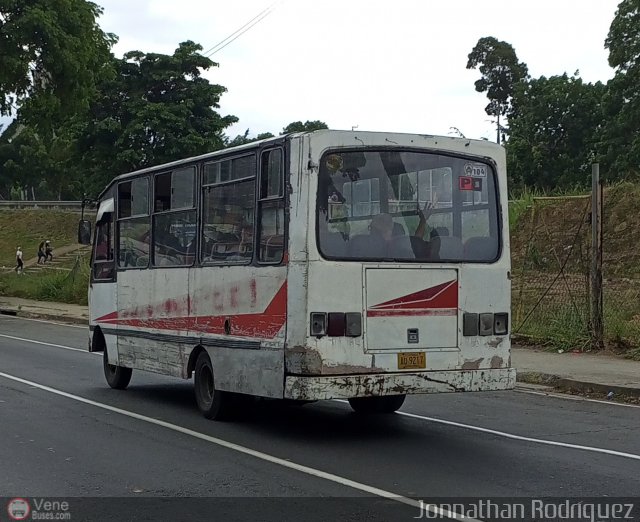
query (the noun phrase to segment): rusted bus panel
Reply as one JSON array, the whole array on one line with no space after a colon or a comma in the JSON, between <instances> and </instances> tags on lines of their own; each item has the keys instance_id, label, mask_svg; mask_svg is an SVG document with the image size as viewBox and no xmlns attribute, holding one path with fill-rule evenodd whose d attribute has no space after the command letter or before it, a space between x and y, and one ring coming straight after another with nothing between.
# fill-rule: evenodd
<instances>
[{"instance_id":1,"label":"rusted bus panel","mask_svg":"<svg viewBox=\"0 0 640 522\"><path fill-rule=\"evenodd\" d=\"M355 397L456 392L493 391L511 389L515 386L516 374L515 369L501 369L474 370L464 371L425 372L402 374L394 373L367 375L327 376L315 377L287 376L285 386L285 398L297 400L315 400L342 399Z\"/></svg>"},{"instance_id":2,"label":"rusted bus panel","mask_svg":"<svg viewBox=\"0 0 640 522\"><path fill-rule=\"evenodd\" d=\"M105 334L104 337L108 357L108 361L113 364L117 363L119 358L118 355L118 340L116 335Z\"/></svg>"},{"instance_id":3,"label":"rusted bus panel","mask_svg":"<svg viewBox=\"0 0 640 522\"><path fill-rule=\"evenodd\" d=\"M274 340L283 328L286 320L287 294L286 267L262 267L258 269L244 266L229 266L217 267L209 266L192 270L189 284L191 301L189 335L193 336L220 335L227 335L264 340ZM225 332L225 322L227 322L230 332Z\"/></svg>"},{"instance_id":4,"label":"rusted bus panel","mask_svg":"<svg viewBox=\"0 0 640 522\"><path fill-rule=\"evenodd\" d=\"M308 167L308 148L309 136L293 138L290 145L289 209L288 233L288 255L287 278L288 290L287 301L286 342L288 347L306 346L309 332L309 313L307 296L309 271L308 256L308 246L309 238L314 236L315 210L315 203L310 198L310 183ZM298 354L294 353L291 361L292 371L299 367ZM309 366L313 366L310 361ZM289 361L287 356L287 365Z\"/></svg>"},{"instance_id":5,"label":"rusted bus panel","mask_svg":"<svg viewBox=\"0 0 640 522\"><path fill-rule=\"evenodd\" d=\"M216 389L233 392L271 398L283 398L284 372L284 358L282 348L270 349L263 347L256 350L249 350L214 346L205 348L211 359L214 370L214 377Z\"/></svg>"},{"instance_id":6,"label":"rusted bus panel","mask_svg":"<svg viewBox=\"0 0 640 522\"><path fill-rule=\"evenodd\" d=\"M310 210L317 198L320 157L327 149L345 146L388 146L392 143L402 147L441 150L493 159L497 167L502 237L502 256L495 263L430 263L420 266L415 264L342 262L325 260L320 254L315 237L317 215L310 211L308 217L308 253L309 265L305 287L308 297L304 325L299 326L298 331L306 330L306 340L300 335L289 339L286 359L288 372L305 375L328 375L346 373L399 372L397 351L422 351L426 353L426 370L441 371L468 369L504 369L510 366L510 343L508 335L463 337L462 329L464 313L510 313L509 270L510 266L507 208L506 168L504 151L490 144L430 136L327 132L312 134L303 154L308 161L308 198ZM363 312L363 335L358 338L317 338L309 336L309 313L314 312ZM414 293L424 293L450 281L457 281L457 301L447 300L443 309L418 310L414 317L408 310L395 310L410 307ZM407 342L408 330L419 329L418 347ZM293 316L290 312L288 329L293 329ZM396 322L384 320L395 314L399 317ZM367 314L370 308L375 319L368 321ZM434 335L434 327L442 330L441 335ZM379 325L377 333L368 327ZM367 271L371 271L372 278L367 278Z\"/></svg>"},{"instance_id":7,"label":"rusted bus panel","mask_svg":"<svg viewBox=\"0 0 640 522\"><path fill-rule=\"evenodd\" d=\"M305 364L309 366L313 366L312 362L307 363L299 362L301 357L305 359L304 352L306 350L310 324L307 294L309 269L307 263L303 261L290 261L288 267L287 281L288 285L286 331L286 343L288 350L291 350L291 360L286 356L288 372L299 373L300 364ZM309 358L313 358L313 354L309 353Z\"/></svg>"},{"instance_id":8,"label":"rusted bus panel","mask_svg":"<svg viewBox=\"0 0 640 522\"><path fill-rule=\"evenodd\" d=\"M140 370L177 377L183 377L187 362L193 346L186 344L181 344L121 335L118 342L119 356L119 365Z\"/></svg>"}]
</instances>

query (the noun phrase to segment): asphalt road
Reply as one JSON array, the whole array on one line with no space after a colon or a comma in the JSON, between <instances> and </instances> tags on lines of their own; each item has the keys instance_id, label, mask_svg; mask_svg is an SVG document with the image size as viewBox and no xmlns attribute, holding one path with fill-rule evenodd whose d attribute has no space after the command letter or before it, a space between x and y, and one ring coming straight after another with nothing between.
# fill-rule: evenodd
<instances>
[{"instance_id":1,"label":"asphalt road","mask_svg":"<svg viewBox=\"0 0 640 522\"><path fill-rule=\"evenodd\" d=\"M0 497L55 497L71 499L71 520L192 520L201 516L219 520L410 520L422 514L415 504L420 500L457 497L640 497L640 408L535 395L518 391L474 394L445 394L408 397L400 415L365 417L354 414L346 403L331 401L299 406L261 400L249 405L238 420L224 423L205 420L198 414L193 397L192 382L136 372L127 391L110 390L104 381L100 357L86 352L88 330L81 328L0 316ZM7 519L5 509L0 507L0 521ZM178 498L161 502L157 497Z\"/></svg>"}]
</instances>

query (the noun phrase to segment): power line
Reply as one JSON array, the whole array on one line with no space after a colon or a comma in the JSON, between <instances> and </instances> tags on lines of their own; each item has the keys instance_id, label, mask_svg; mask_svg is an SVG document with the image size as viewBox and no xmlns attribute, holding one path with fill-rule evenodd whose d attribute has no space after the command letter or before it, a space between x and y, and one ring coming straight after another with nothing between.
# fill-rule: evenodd
<instances>
[{"instance_id":1,"label":"power line","mask_svg":"<svg viewBox=\"0 0 640 522\"><path fill-rule=\"evenodd\" d=\"M224 39L219 42L203 53L205 56L209 57L218 52L224 48L265 18L275 10L275 7L283 0L276 0L276 1L263 10Z\"/></svg>"},{"instance_id":2,"label":"power line","mask_svg":"<svg viewBox=\"0 0 640 522\"><path fill-rule=\"evenodd\" d=\"M213 46L202 54L207 55L210 53L215 52L215 49L235 35L240 31L249 25L249 24L269 11L277 2L275 2L262 11L257 15L224 39Z\"/></svg>"}]
</instances>

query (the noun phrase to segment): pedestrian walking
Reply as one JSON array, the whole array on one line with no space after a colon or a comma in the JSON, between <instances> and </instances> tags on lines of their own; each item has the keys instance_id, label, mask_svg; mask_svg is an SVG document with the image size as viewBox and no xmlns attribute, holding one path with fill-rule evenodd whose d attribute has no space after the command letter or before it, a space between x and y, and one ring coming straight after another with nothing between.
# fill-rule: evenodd
<instances>
[{"instance_id":1,"label":"pedestrian walking","mask_svg":"<svg viewBox=\"0 0 640 522\"><path fill-rule=\"evenodd\" d=\"M22 250L20 246L17 247L16 256L16 265L15 269L16 273L21 274L23 273L24 262L23 261L23 254Z\"/></svg>"},{"instance_id":2,"label":"pedestrian walking","mask_svg":"<svg viewBox=\"0 0 640 522\"><path fill-rule=\"evenodd\" d=\"M45 261L50 260L48 261L53 261L53 257L52 252L53 249L49 240L48 239L45 243Z\"/></svg>"},{"instance_id":3,"label":"pedestrian walking","mask_svg":"<svg viewBox=\"0 0 640 522\"><path fill-rule=\"evenodd\" d=\"M44 240L39 244L38 249L38 259L37 264L44 264L46 260L45 247L45 242Z\"/></svg>"}]
</instances>

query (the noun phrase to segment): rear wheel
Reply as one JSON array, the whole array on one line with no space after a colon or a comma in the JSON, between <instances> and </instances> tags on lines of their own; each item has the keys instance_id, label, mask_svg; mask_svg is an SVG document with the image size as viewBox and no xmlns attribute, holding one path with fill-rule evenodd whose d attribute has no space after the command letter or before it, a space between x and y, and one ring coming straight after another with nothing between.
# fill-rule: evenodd
<instances>
[{"instance_id":1,"label":"rear wheel","mask_svg":"<svg viewBox=\"0 0 640 522\"><path fill-rule=\"evenodd\" d=\"M215 389L214 373L210 358L206 351L202 351L198 356L195 367L194 376L194 384L196 401L199 409L204 416L209 419L222 420L229 418L231 409L231 398L229 393Z\"/></svg>"},{"instance_id":2,"label":"rear wheel","mask_svg":"<svg viewBox=\"0 0 640 522\"><path fill-rule=\"evenodd\" d=\"M107 350L104 346L103 355L103 365L105 377L110 387L116 389L125 389L130 382L132 375L132 369L120 366L109 364Z\"/></svg>"},{"instance_id":3,"label":"rear wheel","mask_svg":"<svg viewBox=\"0 0 640 522\"><path fill-rule=\"evenodd\" d=\"M358 413L375 414L392 413L398 410L405 401L406 395L395 395L391 396L350 398L349 403L354 411Z\"/></svg>"}]
</instances>

